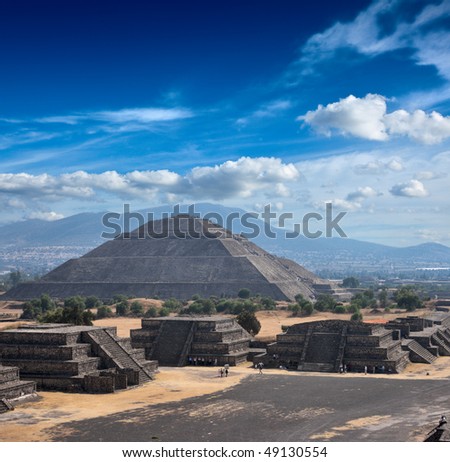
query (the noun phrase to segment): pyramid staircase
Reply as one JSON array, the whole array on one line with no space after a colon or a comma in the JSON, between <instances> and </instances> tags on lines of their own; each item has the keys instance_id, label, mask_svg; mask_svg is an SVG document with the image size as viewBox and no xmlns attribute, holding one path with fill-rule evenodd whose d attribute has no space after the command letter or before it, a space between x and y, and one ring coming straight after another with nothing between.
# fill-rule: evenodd
<instances>
[{"instance_id":1,"label":"pyramid staircase","mask_svg":"<svg viewBox=\"0 0 450 462\"><path fill-rule=\"evenodd\" d=\"M84 336L88 342L95 347L99 357L104 360L108 367L116 367L118 370L123 371L132 370L138 373L139 378L138 383L131 383L135 385L141 384L152 380L155 374L144 367L147 365L151 366L155 364L154 362L142 363L138 362L126 348L120 343L116 337L111 334L108 330L99 329L97 330L87 331Z\"/></svg>"},{"instance_id":2,"label":"pyramid staircase","mask_svg":"<svg viewBox=\"0 0 450 462\"><path fill-rule=\"evenodd\" d=\"M14 406L5 398L1 398L3 399L0 399L0 414L10 411L14 410Z\"/></svg>"},{"instance_id":3,"label":"pyramid staircase","mask_svg":"<svg viewBox=\"0 0 450 462\"><path fill-rule=\"evenodd\" d=\"M9 400L13 400L28 395L34 395L36 391L36 383L31 381L24 381L19 378L19 369L16 367L0 366L0 400L4 403L0 405L0 413L2 408L4 413L5 411L14 409L9 407Z\"/></svg>"},{"instance_id":4,"label":"pyramid staircase","mask_svg":"<svg viewBox=\"0 0 450 462\"><path fill-rule=\"evenodd\" d=\"M180 366L185 365L187 357L193 338L194 321L163 321L160 325L158 336L153 349L151 359L158 359L159 364L163 366Z\"/></svg>"},{"instance_id":5,"label":"pyramid staircase","mask_svg":"<svg viewBox=\"0 0 450 462\"><path fill-rule=\"evenodd\" d=\"M432 334L431 337L432 343L436 345L438 347L439 353L440 355L445 356L450 356L450 346L448 346L446 342L441 337L437 331L436 333Z\"/></svg>"},{"instance_id":6,"label":"pyramid staircase","mask_svg":"<svg viewBox=\"0 0 450 462\"><path fill-rule=\"evenodd\" d=\"M410 359L414 362L418 362L430 364L434 362L438 358L435 356L417 342L414 340L408 339L402 340L402 349L410 352Z\"/></svg>"}]
</instances>

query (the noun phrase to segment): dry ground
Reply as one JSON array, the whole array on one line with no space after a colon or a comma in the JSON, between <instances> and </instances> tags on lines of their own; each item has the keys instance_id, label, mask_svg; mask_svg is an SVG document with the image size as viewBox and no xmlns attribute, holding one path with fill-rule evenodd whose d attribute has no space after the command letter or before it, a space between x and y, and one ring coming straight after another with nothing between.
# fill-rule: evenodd
<instances>
[{"instance_id":1,"label":"dry ground","mask_svg":"<svg viewBox=\"0 0 450 462\"><path fill-rule=\"evenodd\" d=\"M39 392L39 401L18 403L15 411L0 415L0 441L48 441L51 433L56 431L59 439L65 438L60 429L63 424L76 425L86 420L101 417L106 417L129 411L136 411L145 407L166 404L174 404L190 398L203 397L204 406L207 406L211 395L239 386L246 377L259 375L248 362L232 369L228 378L219 378L217 368L190 367L180 368L162 368L154 381L133 389L104 395L74 394L55 392ZM387 379L397 381L412 379L424 379L438 382L442 378L450 379L450 357L441 357L432 365L413 364L402 374L389 376L368 374L367 379ZM288 378L315 377L328 377L348 382L349 387L353 386L353 379L365 378L364 374L328 374L291 372L282 370L264 370L263 374L266 378L280 376ZM324 435L319 435L318 439L326 439Z\"/></svg>"},{"instance_id":2,"label":"dry ground","mask_svg":"<svg viewBox=\"0 0 450 462\"><path fill-rule=\"evenodd\" d=\"M224 391L240 385L243 379L257 373L248 363L232 369L230 376L222 379L218 376L216 368L162 368L154 381L137 388L108 395L69 394L56 392L39 392L39 401L18 403L15 411L0 415L0 441L47 441L50 434L63 424L81 422L92 418L109 416L121 412L137 410L145 406L175 403L191 398L200 397L207 402L211 394ZM262 325L259 337L265 339L273 339L281 330L281 326L330 318L349 319L350 315L334 315L330 313L321 313L305 318L291 317L288 311L269 311L257 313ZM433 365L421 364L411 364L402 374L387 376L369 374L371 378L395 380L415 379L424 380L450 379L450 357L440 357ZM117 326L119 336L129 336L130 329L141 327L139 318L110 318L96 321L95 325L110 326ZM324 377L328 376L342 380L347 380L351 386L353 378L362 378L364 374L323 374L291 372L278 370L264 370L264 376L272 376L283 375L287 377L316 376ZM379 314L371 315L365 312L365 320L379 322L398 317L399 313ZM15 308L1 303L0 312L18 312ZM16 322L8 326L0 325L0 329L7 327L15 327ZM157 300L153 301L144 300L145 303L162 303Z\"/></svg>"}]
</instances>

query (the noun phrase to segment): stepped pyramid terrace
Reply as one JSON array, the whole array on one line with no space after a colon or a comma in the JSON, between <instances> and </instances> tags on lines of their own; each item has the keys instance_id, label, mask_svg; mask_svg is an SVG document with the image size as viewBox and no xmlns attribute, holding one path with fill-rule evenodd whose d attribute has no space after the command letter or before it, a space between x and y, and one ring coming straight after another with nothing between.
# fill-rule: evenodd
<instances>
[{"instance_id":1,"label":"stepped pyramid terrace","mask_svg":"<svg viewBox=\"0 0 450 462\"><path fill-rule=\"evenodd\" d=\"M201 365L212 366L235 365L247 360L251 336L232 318L213 316L203 318L197 317L193 318L187 317L169 317L150 319L142 319L142 329L131 330L131 344L137 348L144 348L147 360L157 360L160 365L167 366Z\"/></svg>"},{"instance_id":2,"label":"stepped pyramid terrace","mask_svg":"<svg viewBox=\"0 0 450 462\"><path fill-rule=\"evenodd\" d=\"M381 372L401 372L409 362L409 353L403 350L399 331L387 330L382 325L365 323L354 321L328 320L297 324L289 327L286 332L277 336L277 342L268 345L266 354L255 358L255 362L262 362L268 367L277 367L281 366L302 371L327 372L338 372L342 366L346 366L348 371L357 372L364 371L366 366L371 373L375 367Z\"/></svg>"},{"instance_id":3,"label":"stepped pyramid terrace","mask_svg":"<svg viewBox=\"0 0 450 462\"><path fill-rule=\"evenodd\" d=\"M57 324L37 324L15 329L0 331L0 362L9 369L20 370L20 379L33 380L39 389L74 392L107 393L148 382L153 378L157 368L157 361L146 361L144 351L132 348L129 338L118 338L115 327L94 327Z\"/></svg>"},{"instance_id":4,"label":"stepped pyramid terrace","mask_svg":"<svg viewBox=\"0 0 450 462\"><path fill-rule=\"evenodd\" d=\"M399 329L403 338L402 343L403 347L409 350L411 359L415 362L432 363L438 356L450 356L450 313L447 308L442 308L424 317L410 316L396 319L385 324L387 329Z\"/></svg>"},{"instance_id":5,"label":"stepped pyramid terrace","mask_svg":"<svg viewBox=\"0 0 450 462\"><path fill-rule=\"evenodd\" d=\"M36 383L32 381L25 381L20 379L18 367L4 366L0 363L0 413L6 412L13 409L12 402L20 398L31 396L35 395L36 389Z\"/></svg>"},{"instance_id":6,"label":"stepped pyramid terrace","mask_svg":"<svg viewBox=\"0 0 450 462\"><path fill-rule=\"evenodd\" d=\"M129 296L189 299L195 294L205 297L214 296L225 296L236 297L241 288L249 288L252 293L271 297L277 300L291 300L299 293L310 299L321 293L339 293L328 281L323 280L296 263L270 254L240 235L236 235L208 221L187 215L178 215L174 217L150 222L131 232L122 234L100 246L80 258L69 260L37 281L23 283L4 294L1 298L12 300L29 300L45 293L55 298L64 298L76 295L88 296L93 295L103 299L109 299L117 293Z\"/></svg>"},{"instance_id":7,"label":"stepped pyramid terrace","mask_svg":"<svg viewBox=\"0 0 450 462\"><path fill-rule=\"evenodd\" d=\"M267 352L254 358L255 363L263 362L266 367L282 367L302 371L329 372L339 372L344 365L348 371L357 372L400 373L410 362L431 364L440 356L450 356L450 313L446 310L440 310L423 317L410 316L403 318L398 318L385 324L377 324L354 321L332 320L316 321L292 325L284 333L277 335L276 342L267 345Z\"/></svg>"}]
</instances>

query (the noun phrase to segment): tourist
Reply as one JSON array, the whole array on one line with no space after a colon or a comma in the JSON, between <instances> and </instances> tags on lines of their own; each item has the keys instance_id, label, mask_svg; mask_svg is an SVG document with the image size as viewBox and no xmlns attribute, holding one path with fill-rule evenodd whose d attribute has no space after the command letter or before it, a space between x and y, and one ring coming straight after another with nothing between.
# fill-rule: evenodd
<instances>
[{"instance_id":1,"label":"tourist","mask_svg":"<svg viewBox=\"0 0 450 462\"><path fill-rule=\"evenodd\" d=\"M221 379L222 378L223 378L224 373L224 369L222 367L219 371Z\"/></svg>"},{"instance_id":2,"label":"tourist","mask_svg":"<svg viewBox=\"0 0 450 462\"><path fill-rule=\"evenodd\" d=\"M262 374L263 364L261 361L258 365L259 374Z\"/></svg>"},{"instance_id":3,"label":"tourist","mask_svg":"<svg viewBox=\"0 0 450 462\"><path fill-rule=\"evenodd\" d=\"M364 366L364 374L367 375L367 366Z\"/></svg>"},{"instance_id":4,"label":"tourist","mask_svg":"<svg viewBox=\"0 0 450 462\"><path fill-rule=\"evenodd\" d=\"M229 371L227 367L225 370L225 377L229 377L228 376Z\"/></svg>"}]
</instances>

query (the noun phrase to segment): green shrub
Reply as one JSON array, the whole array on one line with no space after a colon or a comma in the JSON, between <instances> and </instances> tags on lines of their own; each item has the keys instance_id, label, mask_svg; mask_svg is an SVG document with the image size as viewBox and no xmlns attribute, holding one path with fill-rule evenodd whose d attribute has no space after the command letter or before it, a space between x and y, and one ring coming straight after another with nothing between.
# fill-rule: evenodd
<instances>
[{"instance_id":1,"label":"green shrub","mask_svg":"<svg viewBox=\"0 0 450 462\"><path fill-rule=\"evenodd\" d=\"M247 299L250 298L251 292L248 288L241 288L238 293L238 297L243 299Z\"/></svg>"}]
</instances>

